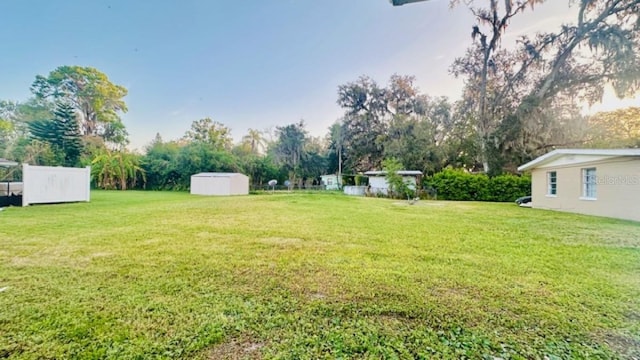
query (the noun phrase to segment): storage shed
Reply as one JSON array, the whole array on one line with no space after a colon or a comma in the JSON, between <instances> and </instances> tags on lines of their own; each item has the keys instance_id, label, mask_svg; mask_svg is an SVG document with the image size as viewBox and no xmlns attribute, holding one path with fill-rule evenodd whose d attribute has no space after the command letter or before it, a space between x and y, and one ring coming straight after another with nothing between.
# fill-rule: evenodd
<instances>
[{"instance_id":1,"label":"storage shed","mask_svg":"<svg viewBox=\"0 0 640 360\"><path fill-rule=\"evenodd\" d=\"M369 179L370 192L374 194L378 193L386 195L389 189L389 185L386 178L387 172L385 171L369 171L364 173ZM420 184L420 177L423 175L421 171L413 170L401 170L396 173L401 176L410 189L415 190L418 188L417 184Z\"/></svg>"},{"instance_id":2,"label":"storage shed","mask_svg":"<svg viewBox=\"0 0 640 360\"><path fill-rule=\"evenodd\" d=\"M191 176L190 189L191 194L202 195L214 195L218 196L241 195L247 195L249 192L249 179L246 175L239 173L223 173L209 172L207 173L199 173Z\"/></svg>"},{"instance_id":3,"label":"storage shed","mask_svg":"<svg viewBox=\"0 0 640 360\"><path fill-rule=\"evenodd\" d=\"M338 176L334 174L330 174L332 175L321 175L322 186L323 185L324 185L326 190L338 190L340 187Z\"/></svg>"}]
</instances>

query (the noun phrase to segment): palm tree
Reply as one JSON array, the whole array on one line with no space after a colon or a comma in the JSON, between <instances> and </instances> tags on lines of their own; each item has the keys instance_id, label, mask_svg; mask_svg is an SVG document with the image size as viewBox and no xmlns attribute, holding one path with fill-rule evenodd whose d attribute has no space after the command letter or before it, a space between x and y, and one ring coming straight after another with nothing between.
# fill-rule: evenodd
<instances>
[{"instance_id":1,"label":"palm tree","mask_svg":"<svg viewBox=\"0 0 640 360\"><path fill-rule=\"evenodd\" d=\"M98 152L92 163L92 175L96 181L98 187L105 189L115 189L126 190L128 186L135 186L139 175L146 182L145 172L140 166L139 158L136 154L124 151L111 151L105 148Z\"/></svg>"},{"instance_id":2,"label":"palm tree","mask_svg":"<svg viewBox=\"0 0 640 360\"><path fill-rule=\"evenodd\" d=\"M261 131L254 129L250 128L247 135L242 138L242 142L250 148L251 152L256 154L260 153L264 150L264 146L265 140Z\"/></svg>"}]
</instances>

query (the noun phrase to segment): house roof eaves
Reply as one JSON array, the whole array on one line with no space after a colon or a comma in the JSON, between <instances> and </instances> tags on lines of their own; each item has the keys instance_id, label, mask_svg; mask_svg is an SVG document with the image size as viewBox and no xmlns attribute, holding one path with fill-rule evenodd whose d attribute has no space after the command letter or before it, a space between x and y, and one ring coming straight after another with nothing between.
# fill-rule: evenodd
<instances>
[{"instance_id":1,"label":"house roof eaves","mask_svg":"<svg viewBox=\"0 0 640 360\"><path fill-rule=\"evenodd\" d=\"M608 156L612 157L625 156L640 156L640 149L557 149L539 157L517 168L518 171L524 171L533 169L567 155L576 155L599 156Z\"/></svg>"}]
</instances>

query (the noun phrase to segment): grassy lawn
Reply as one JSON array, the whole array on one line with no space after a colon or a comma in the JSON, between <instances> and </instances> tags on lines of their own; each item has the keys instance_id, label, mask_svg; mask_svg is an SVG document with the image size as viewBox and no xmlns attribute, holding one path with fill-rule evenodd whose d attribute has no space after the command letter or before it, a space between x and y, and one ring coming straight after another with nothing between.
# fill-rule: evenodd
<instances>
[{"instance_id":1,"label":"grassy lawn","mask_svg":"<svg viewBox=\"0 0 640 360\"><path fill-rule=\"evenodd\" d=\"M423 201L413 206L391 200L347 197L335 194L282 194L227 198L198 197L183 193L155 192L92 192L92 203L48 205L6 209L0 213L0 290L0 346L0 359L109 358L283 359L352 358L390 359L435 358L631 358L640 356L640 223L528 209L502 204Z\"/></svg>"}]
</instances>

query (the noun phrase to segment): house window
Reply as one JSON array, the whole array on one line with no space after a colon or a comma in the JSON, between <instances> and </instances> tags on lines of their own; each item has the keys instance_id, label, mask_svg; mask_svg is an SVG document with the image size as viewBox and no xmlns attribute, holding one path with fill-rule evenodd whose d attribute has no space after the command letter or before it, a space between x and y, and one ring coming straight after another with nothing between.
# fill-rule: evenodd
<instances>
[{"instance_id":1,"label":"house window","mask_svg":"<svg viewBox=\"0 0 640 360\"><path fill-rule=\"evenodd\" d=\"M549 171L551 172L547 172L547 195L553 196L557 195L557 172L555 171Z\"/></svg>"},{"instance_id":2,"label":"house window","mask_svg":"<svg viewBox=\"0 0 640 360\"><path fill-rule=\"evenodd\" d=\"M327 181L327 185L333 185L333 182L331 178L328 178Z\"/></svg>"},{"instance_id":3,"label":"house window","mask_svg":"<svg viewBox=\"0 0 640 360\"><path fill-rule=\"evenodd\" d=\"M597 184L596 173L596 168L587 168L582 170L582 197L589 199L596 199L596 193L597 195L596 188Z\"/></svg>"}]
</instances>

